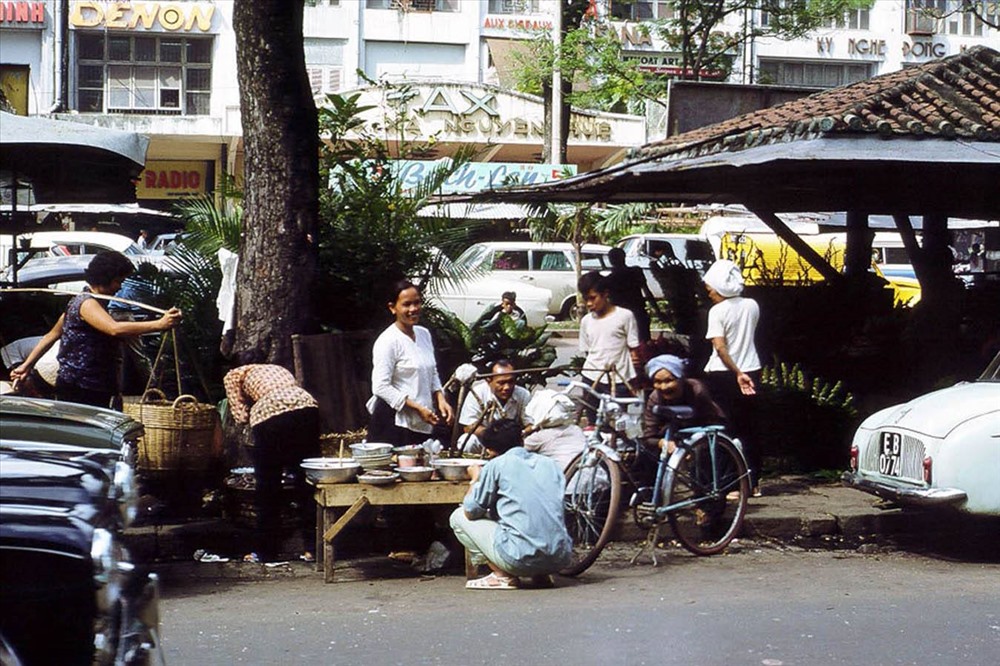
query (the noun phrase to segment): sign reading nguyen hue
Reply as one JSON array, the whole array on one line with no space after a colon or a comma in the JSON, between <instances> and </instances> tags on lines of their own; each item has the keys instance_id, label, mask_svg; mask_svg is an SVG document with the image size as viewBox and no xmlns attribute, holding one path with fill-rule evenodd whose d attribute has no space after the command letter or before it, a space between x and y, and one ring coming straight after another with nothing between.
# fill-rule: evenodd
<instances>
[{"instance_id":1,"label":"sign reading nguyen hue","mask_svg":"<svg viewBox=\"0 0 1000 666\"><path fill-rule=\"evenodd\" d=\"M205 194L208 171L208 161L156 161L147 161L145 170L140 174L136 187L137 199L174 199L198 197Z\"/></svg>"}]
</instances>

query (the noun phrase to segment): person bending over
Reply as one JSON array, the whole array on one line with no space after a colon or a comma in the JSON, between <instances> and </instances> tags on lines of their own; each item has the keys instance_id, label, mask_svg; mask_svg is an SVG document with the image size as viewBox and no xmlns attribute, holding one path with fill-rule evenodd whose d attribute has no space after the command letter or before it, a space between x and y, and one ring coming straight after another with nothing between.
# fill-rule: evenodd
<instances>
[{"instance_id":1,"label":"person bending over","mask_svg":"<svg viewBox=\"0 0 1000 666\"><path fill-rule=\"evenodd\" d=\"M462 504L451 514L450 523L457 538L468 550L473 564L489 566L491 573L481 578L466 582L467 589L512 589L520 586L520 577L530 577L534 586L551 585L550 575L568 564L571 558L572 542L565 526L563 503L565 481L559 465L551 459L523 449L521 428L515 421L505 419L494 422L483 432L482 443L491 457L483 467L470 466L471 487Z\"/></svg>"}]
</instances>

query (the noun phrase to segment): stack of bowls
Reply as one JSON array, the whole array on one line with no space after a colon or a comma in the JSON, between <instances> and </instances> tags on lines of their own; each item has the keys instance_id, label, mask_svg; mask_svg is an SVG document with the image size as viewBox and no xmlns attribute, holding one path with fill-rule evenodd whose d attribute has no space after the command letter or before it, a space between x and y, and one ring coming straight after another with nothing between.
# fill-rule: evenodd
<instances>
[{"instance_id":1,"label":"stack of bowls","mask_svg":"<svg viewBox=\"0 0 1000 666\"><path fill-rule=\"evenodd\" d=\"M391 465L392 452L393 446L390 444L362 442L357 444L352 444L351 447L353 457L361 466L364 470L381 469L389 469Z\"/></svg>"}]
</instances>

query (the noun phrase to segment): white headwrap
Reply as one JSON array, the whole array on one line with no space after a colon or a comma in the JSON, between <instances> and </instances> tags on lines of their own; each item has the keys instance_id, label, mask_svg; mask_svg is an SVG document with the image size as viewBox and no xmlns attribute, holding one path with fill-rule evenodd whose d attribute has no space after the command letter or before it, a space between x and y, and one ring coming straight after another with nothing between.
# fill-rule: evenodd
<instances>
[{"instance_id":1,"label":"white headwrap","mask_svg":"<svg viewBox=\"0 0 1000 666\"><path fill-rule=\"evenodd\" d=\"M740 268L732 260L721 259L713 263L704 276L703 281L717 292L722 297L729 298L741 295L744 288L744 282Z\"/></svg>"},{"instance_id":2,"label":"white headwrap","mask_svg":"<svg viewBox=\"0 0 1000 666\"><path fill-rule=\"evenodd\" d=\"M682 379L685 375L686 361L677 356L668 354L664 354L653 358L648 361L645 367L647 377L653 378L656 373L663 369L667 369L675 378Z\"/></svg>"}]
</instances>

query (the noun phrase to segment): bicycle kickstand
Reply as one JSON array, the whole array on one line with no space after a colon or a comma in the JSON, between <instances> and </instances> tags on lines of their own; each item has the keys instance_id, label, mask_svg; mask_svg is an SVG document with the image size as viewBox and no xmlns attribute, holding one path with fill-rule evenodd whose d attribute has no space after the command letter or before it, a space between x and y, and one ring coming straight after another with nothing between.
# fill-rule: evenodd
<instances>
[{"instance_id":1,"label":"bicycle kickstand","mask_svg":"<svg viewBox=\"0 0 1000 666\"><path fill-rule=\"evenodd\" d=\"M650 552L653 567L658 566L656 550L657 543L659 539L659 524L655 524L649 528L646 539L642 544L638 552L630 559L630 564L636 565L639 559L648 548Z\"/></svg>"}]
</instances>

